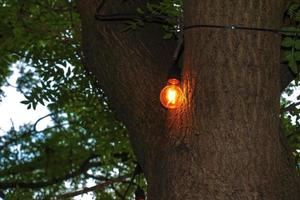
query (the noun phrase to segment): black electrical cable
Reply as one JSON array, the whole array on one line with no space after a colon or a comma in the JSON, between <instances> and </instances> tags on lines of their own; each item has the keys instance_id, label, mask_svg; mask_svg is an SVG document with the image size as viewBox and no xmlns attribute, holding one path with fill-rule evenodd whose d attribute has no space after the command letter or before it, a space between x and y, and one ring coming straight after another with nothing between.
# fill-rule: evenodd
<instances>
[{"instance_id":1,"label":"black electrical cable","mask_svg":"<svg viewBox=\"0 0 300 200\"><path fill-rule=\"evenodd\" d=\"M183 34L180 34L178 41L177 47L176 48L174 52L173 59L173 65L176 65L177 64L182 53L184 48L184 44L183 46L184 41L183 36L184 38Z\"/></svg>"},{"instance_id":2,"label":"black electrical cable","mask_svg":"<svg viewBox=\"0 0 300 200\"><path fill-rule=\"evenodd\" d=\"M163 15L158 15L150 13L143 13L145 14L137 13L121 13L105 14L101 14L101 10L104 6L106 2L106 0L102 0L97 9L96 10L95 19L101 21L131 21L140 20L147 23L156 23L164 25L174 26L175 25L170 22L171 17ZM300 34L300 30L286 30L273 28L255 27L251 27L235 25L223 25L201 24L193 24L195 25L191 25L183 26L183 30L188 30L196 28L213 28L217 29L236 30L243 30L254 31L269 32L281 34L287 33L296 34L294 35Z\"/></svg>"},{"instance_id":3,"label":"black electrical cable","mask_svg":"<svg viewBox=\"0 0 300 200\"><path fill-rule=\"evenodd\" d=\"M184 50L184 42L183 35L182 33L178 40L177 47L175 49L173 57L173 61L172 66L169 70L168 77L170 79L174 78L178 80L181 80L181 75L182 71L181 67L179 63L180 58Z\"/></svg>"},{"instance_id":4,"label":"black electrical cable","mask_svg":"<svg viewBox=\"0 0 300 200\"><path fill-rule=\"evenodd\" d=\"M199 24L194 24L196 25L191 25L185 26L181 29L185 31L192 29L199 28L210 28L217 29L236 30L243 30L254 31L269 32L279 34L286 33L290 33L296 35L294 36L298 36L298 33L300 33L300 29L299 31L285 30L280 29L264 28L249 27L232 25L219 25ZM179 80L180 80L181 76L181 68L179 64L178 63L184 48L183 40L184 34L180 34L182 35L179 39L178 44L175 50L173 58L173 65L171 69L169 71L169 78L175 78Z\"/></svg>"},{"instance_id":5,"label":"black electrical cable","mask_svg":"<svg viewBox=\"0 0 300 200\"><path fill-rule=\"evenodd\" d=\"M181 31L177 28L175 28L175 25L170 22L171 17L163 15L155 15L151 13L143 13L145 14L137 13L121 13L105 14L101 14L101 10L104 6L107 0L102 0L97 9L96 10L95 19L101 21L135 21L140 20L146 23L155 23L164 25L173 26L175 31L181 32L197 28L211 28L215 29L236 30L244 30L253 31L268 32L278 34L294 34L295 37L298 37L298 34L300 34L300 30L286 30L273 28L253 27L242 26L234 25L223 25L201 24L196 24L192 25L182 26ZM175 50L173 58L173 63L171 68L169 71L169 78L175 78L180 80L181 76L181 68L179 65L179 60L182 54L184 48L183 41L183 34L181 34L181 37L179 37L177 48Z\"/></svg>"},{"instance_id":6,"label":"black electrical cable","mask_svg":"<svg viewBox=\"0 0 300 200\"><path fill-rule=\"evenodd\" d=\"M191 25L185 26L184 25L183 30L187 30L197 28L214 28L218 29L235 30L245 30L254 31L269 32L281 34L284 33L289 33L296 34L300 33L300 29L299 31L287 30L278 29L268 28L249 27L244 26L230 25L219 25L201 24L194 24L196 25Z\"/></svg>"}]
</instances>

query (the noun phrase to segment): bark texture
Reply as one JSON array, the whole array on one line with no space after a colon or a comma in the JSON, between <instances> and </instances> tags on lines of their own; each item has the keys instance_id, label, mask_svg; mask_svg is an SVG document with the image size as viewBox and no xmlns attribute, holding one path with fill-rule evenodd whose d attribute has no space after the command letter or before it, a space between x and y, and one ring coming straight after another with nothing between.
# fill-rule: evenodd
<instances>
[{"instance_id":1,"label":"bark texture","mask_svg":"<svg viewBox=\"0 0 300 200\"><path fill-rule=\"evenodd\" d=\"M226 200L250 199L255 200L300 200L299 182L290 155L280 140L279 125L280 65L280 36L274 33L239 30L235 31L214 29L193 29L185 31L185 42L183 84L186 102L180 109L167 111L159 105L159 93L167 77L167 73L175 45L174 41L163 41L160 25L148 25L143 29L132 32L121 32L122 23L96 21L94 17L99 1L91 0L79 0L78 5L82 18L84 65L96 75L118 117L128 128L134 150L147 178L148 184L148 200L193 200L197 199ZM202 24L227 25L233 24L243 26L276 28L280 27L285 6L285 0L267 0L251 1L229 0L203 0L199 1L188 0L184 2L184 13L185 25ZM143 6L146 1L110 1L101 12L108 13L115 12L134 11L137 6Z\"/></svg>"}]
</instances>

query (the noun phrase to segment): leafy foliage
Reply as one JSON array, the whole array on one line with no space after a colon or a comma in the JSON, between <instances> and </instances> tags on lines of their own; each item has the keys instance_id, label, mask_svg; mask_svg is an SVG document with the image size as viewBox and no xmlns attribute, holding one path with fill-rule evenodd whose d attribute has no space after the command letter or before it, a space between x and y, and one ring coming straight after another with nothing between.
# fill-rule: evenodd
<instances>
[{"instance_id":1,"label":"leafy foliage","mask_svg":"<svg viewBox=\"0 0 300 200\"><path fill-rule=\"evenodd\" d=\"M80 20L74 0L0 0L0 85L7 83L6 79L11 74L14 62L20 75L17 84L17 90L24 94L24 99L21 103L27 105L28 109L34 109L39 105L46 105L51 113L33 124L26 124L18 129L14 127L5 135L0 137L0 197L5 195L5 199L50 199L56 195L81 188L89 181L100 183L119 177L128 177L118 183L113 184L102 190L94 191L94 195L99 199L109 199L124 198L124 194L128 190L127 200L132 198L136 184L146 188L142 174L135 180L133 186L128 189L129 181L136 164L128 139L127 131L122 124L114 119L114 115L107 105L107 100L101 89L97 88L97 83L91 75L86 73L81 63L82 59L80 47ZM142 15L147 13L153 16L164 16L168 23L161 26L165 32L165 39L173 38L177 34L182 22L182 0L164 0L156 4L149 4L142 8L137 8L136 12ZM296 158L300 164L299 155L296 150L300 148L299 108L282 97L282 127ZM294 74L299 72L297 65L300 59L300 40L292 35L287 34L282 43L285 53L285 58ZM300 19L299 5L295 4L287 11L291 19L298 23ZM132 30L146 25L138 18L127 23L127 29ZM43 130L38 130L38 124L46 118L50 118L53 123ZM285 93L292 94L292 84ZM287 29L298 30L294 25Z\"/></svg>"},{"instance_id":2,"label":"leafy foliage","mask_svg":"<svg viewBox=\"0 0 300 200\"><path fill-rule=\"evenodd\" d=\"M298 64L300 60L300 37L299 39L300 29L299 25L300 19L300 4L296 3L295 3L291 5L287 11L288 23L287 23L289 26L284 27L283 30L296 32L297 33L292 33L284 32L283 35L282 46L284 49L284 53L283 51L284 57L284 61L289 63L288 64L288 65L293 73L299 76L299 69ZM298 76L297 81L299 78Z\"/></svg>"},{"instance_id":3,"label":"leafy foliage","mask_svg":"<svg viewBox=\"0 0 300 200\"><path fill-rule=\"evenodd\" d=\"M284 94L281 99L281 119L282 131L286 137L295 157L296 166L300 174L300 107L299 82L300 72L299 68L300 54L300 41L298 33L288 33L284 32L282 41L283 55L283 62L287 62L290 69L295 75L295 81L289 85L289 87L285 90ZM288 26L284 27L283 30L298 32L300 33L300 29L299 25L300 21L300 3L293 3L289 8L286 13L288 18L287 17L286 23ZM293 102L289 101L287 97L294 95L293 91L298 91L297 102Z\"/></svg>"},{"instance_id":4,"label":"leafy foliage","mask_svg":"<svg viewBox=\"0 0 300 200\"><path fill-rule=\"evenodd\" d=\"M145 7L141 8L142 7L138 7L136 10L137 12L137 16L131 20L127 21L126 24L127 25L124 30L125 31L132 30L136 30L137 28L141 28L145 25L144 21L153 22L154 17L155 18L159 19L162 24L162 28L164 32L164 39L170 39L174 37L176 37L179 32L183 22L181 21L183 20L182 13L183 12L182 7L182 0L164 0L156 4L152 3L147 3Z\"/></svg>"},{"instance_id":5,"label":"leafy foliage","mask_svg":"<svg viewBox=\"0 0 300 200\"><path fill-rule=\"evenodd\" d=\"M295 159L296 169L297 167L299 174L300 172L300 105L300 96L298 92L297 100L299 101L293 102L287 99L290 97L294 94L294 91L298 89L299 91L299 87L296 83L291 83L290 85L285 91L281 98L281 113L280 117L281 121L281 128L282 132L286 137L289 145L293 153Z\"/></svg>"},{"instance_id":6,"label":"leafy foliage","mask_svg":"<svg viewBox=\"0 0 300 200\"><path fill-rule=\"evenodd\" d=\"M126 130L123 125L114 119L114 115L108 107L103 92L96 87L97 83L91 75L85 73L81 61L80 40L80 22L79 15L75 12L76 8L74 1L62 0L49 0L45 1L31 0L1 0L0 5L0 27L1 75L0 84L4 84L6 79L9 75L14 62L20 75L17 81L17 90L24 94L25 99L21 103L26 104L29 109L35 109L38 104L46 105L51 113L44 118L51 118L52 124L43 130L36 130L42 118L34 124L26 124L18 129L14 127L5 135L0 138L0 193L5 195L5 199L48 199L65 192L83 187L88 180L97 183L121 176L130 176L135 166L135 160L130 147ZM111 199L124 193L128 183L112 185L108 189L96 191L94 195ZM127 198L131 197L134 188L131 188Z\"/></svg>"}]
</instances>

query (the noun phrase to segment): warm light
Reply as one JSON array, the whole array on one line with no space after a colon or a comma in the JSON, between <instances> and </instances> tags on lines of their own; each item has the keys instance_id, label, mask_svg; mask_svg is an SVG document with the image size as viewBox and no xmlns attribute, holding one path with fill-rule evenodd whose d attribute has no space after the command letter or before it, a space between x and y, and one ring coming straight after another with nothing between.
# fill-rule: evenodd
<instances>
[{"instance_id":1,"label":"warm light","mask_svg":"<svg viewBox=\"0 0 300 200\"><path fill-rule=\"evenodd\" d=\"M160 100L163 106L169 109L173 109L177 108L182 104L183 100L183 93L180 87L180 81L176 79L169 79L168 81L168 85L163 88L160 94Z\"/></svg>"}]
</instances>

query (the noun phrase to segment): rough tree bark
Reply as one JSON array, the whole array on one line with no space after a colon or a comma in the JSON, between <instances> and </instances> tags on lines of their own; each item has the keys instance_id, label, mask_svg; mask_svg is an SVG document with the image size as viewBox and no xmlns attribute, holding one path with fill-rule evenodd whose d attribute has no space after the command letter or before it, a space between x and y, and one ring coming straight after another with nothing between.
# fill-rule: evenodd
<instances>
[{"instance_id":1,"label":"rough tree bark","mask_svg":"<svg viewBox=\"0 0 300 200\"><path fill-rule=\"evenodd\" d=\"M96 75L118 117L128 128L134 150L147 178L149 200L177 200L214 199L218 200L237 199L295 200L300 198L299 181L295 171L291 156L280 139L279 130L280 64L280 35L267 32L257 32L241 30L193 29L185 31L185 41L183 87L186 98L184 106L176 110L166 110L161 107L158 96L166 79L175 45L175 41L163 41L160 25L148 24L143 28L133 32L121 32L122 22L99 22L93 18L100 1L92 0L78 0L78 6L82 19L82 30L84 61L85 66ZM203 0L199 1L187 0L184 3L184 13L185 25L204 24L227 25L231 24L254 27L280 28L282 21L282 16L287 2L283 0L264 0L250 1L228 0ZM102 12L106 13L131 11L149 1L138 0L130 1L108 1Z\"/></svg>"}]
</instances>

